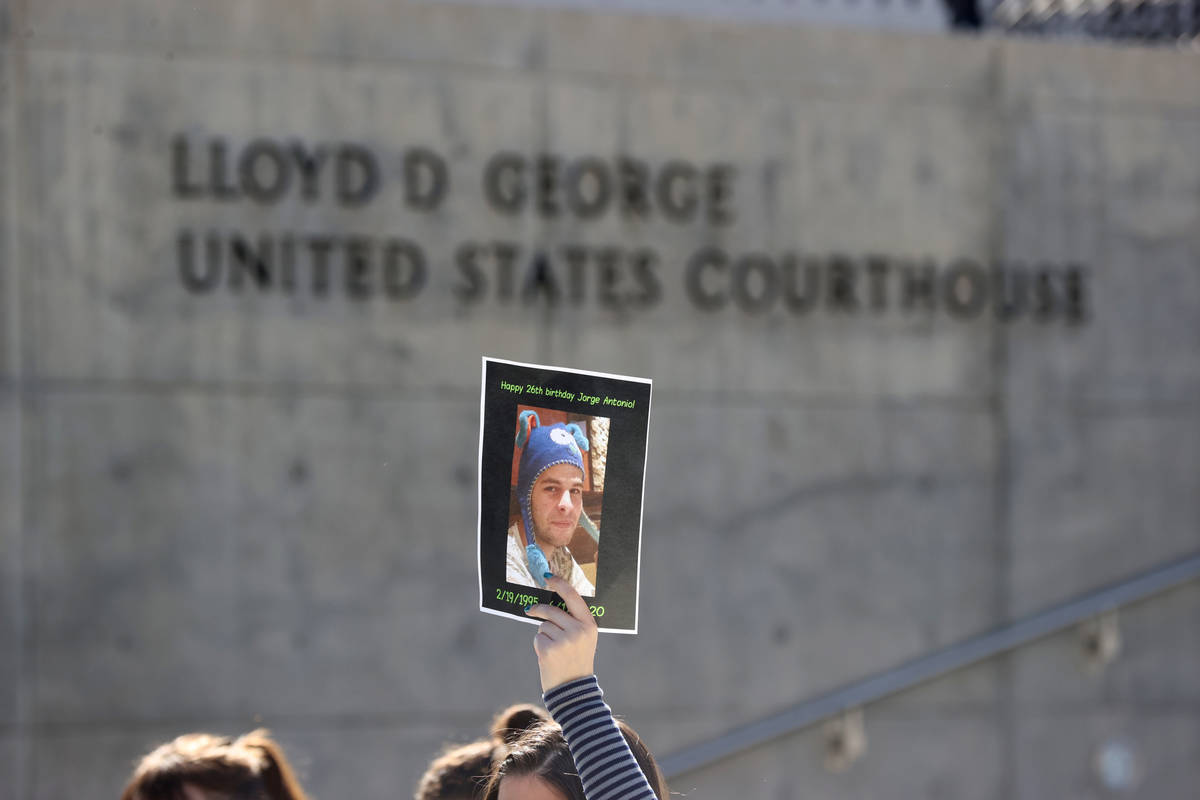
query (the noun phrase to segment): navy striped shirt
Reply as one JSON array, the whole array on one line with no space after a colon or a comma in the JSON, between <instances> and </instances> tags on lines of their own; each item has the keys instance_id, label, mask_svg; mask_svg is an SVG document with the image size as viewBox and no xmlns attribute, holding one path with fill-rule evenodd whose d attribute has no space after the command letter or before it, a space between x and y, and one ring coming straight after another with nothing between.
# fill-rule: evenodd
<instances>
[{"instance_id":1,"label":"navy striped shirt","mask_svg":"<svg viewBox=\"0 0 1200 800\"><path fill-rule=\"evenodd\" d=\"M583 785L587 800L656 800L656 796L643 773L603 698L603 694L594 675L577 679L553 688L544 694L543 699L554 720L561 726Z\"/></svg>"}]
</instances>

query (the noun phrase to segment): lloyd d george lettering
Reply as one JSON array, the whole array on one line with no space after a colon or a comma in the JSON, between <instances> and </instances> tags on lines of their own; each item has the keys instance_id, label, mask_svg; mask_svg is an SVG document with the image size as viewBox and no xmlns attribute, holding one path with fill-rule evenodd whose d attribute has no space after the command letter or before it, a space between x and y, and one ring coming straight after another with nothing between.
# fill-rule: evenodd
<instances>
[{"instance_id":1,"label":"lloyd d george lettering","mask_svg":"<svg viewBox=\"0 0 1200 800\"><path fill-rule=\"evenodd\" d=\"M293 193L307 202L314 202L329 194L341 205L351 207L362 206L373 200L380 191L385 170L376 154L361 144L350 142L308 144L298 140L280 141L269 138L257 138L239 146L222 137L213 137L198 145L180 133L171 140L171 178L173 195L184 200L209 199L228 202L246 199L262 205L277 204ZM446 197L449 185L449 171L445 160L430 149L415 147L405 150L400 159L405 205L417 211L435 210Z\"/></svg>"}]
</instances>

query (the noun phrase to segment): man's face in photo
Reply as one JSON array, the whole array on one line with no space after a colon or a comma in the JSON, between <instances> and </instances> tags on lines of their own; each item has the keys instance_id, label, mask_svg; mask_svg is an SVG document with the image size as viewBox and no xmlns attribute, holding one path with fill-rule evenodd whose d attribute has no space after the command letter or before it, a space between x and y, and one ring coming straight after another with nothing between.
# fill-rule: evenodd
<instances>
[{"instance_id":1,"label":"man's face in photo","mask_svg":"<svg viewBox=\"0 0 1200 800\"><path fill-rule=\"evenodd\" d=\"M569 543L577 526L582 509L583 475L578 468L570 464L556 464L546 469L534 483L530 506L536 537L540 542L555 547L562 547Z\"/></svg>"}]
</instances>

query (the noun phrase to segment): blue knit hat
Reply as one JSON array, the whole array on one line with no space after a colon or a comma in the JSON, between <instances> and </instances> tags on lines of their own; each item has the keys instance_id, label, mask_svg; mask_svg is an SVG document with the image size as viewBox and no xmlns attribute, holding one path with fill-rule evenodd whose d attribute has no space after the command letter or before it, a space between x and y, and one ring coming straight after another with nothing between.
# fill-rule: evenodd
<instances>
[{"instance_id":1,"label":"blue knit hat","mask_svg":"<svg viewBox=\"0 0 1200 800\"><path fill-rule=\"evenodd\" d=\"M540 475L548 468L560 464L570 464L584 472L582 451L589 451L589 443L581 428L575 423L541 426L536 412L528 410L521 412L516 443L522 450L518 468L517 495L525 531L526 549L531 571L540 585L544 585L543 574L550 571L545 556L535 542L531 511L533 486Z\"/></svg>"}]
</instances>

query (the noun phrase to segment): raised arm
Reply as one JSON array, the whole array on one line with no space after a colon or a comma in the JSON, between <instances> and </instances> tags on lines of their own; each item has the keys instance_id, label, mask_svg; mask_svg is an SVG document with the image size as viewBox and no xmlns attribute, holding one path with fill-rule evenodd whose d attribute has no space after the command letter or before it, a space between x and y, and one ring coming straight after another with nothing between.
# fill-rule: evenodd
<instances>
[{"instance_id":1,"label":"raised arm","mask_svg":"<svg viewBox=\"0 0 1200 800\"><path fill-rule=\"evenodd\" d=\"M560 578L547 576L547 586L565 600L566 610L544 604L531 606L525 613L543 620L534 641L546 708L562 728L588 800L655 800L655 793L612 715L594 675L594 656L598 636L597 627L586 602L568 582Z\"/></svg>"}]
</instances>

